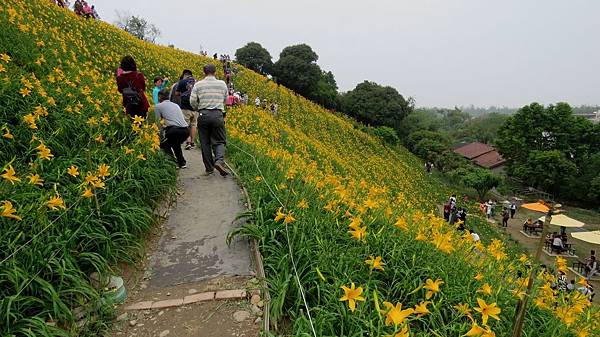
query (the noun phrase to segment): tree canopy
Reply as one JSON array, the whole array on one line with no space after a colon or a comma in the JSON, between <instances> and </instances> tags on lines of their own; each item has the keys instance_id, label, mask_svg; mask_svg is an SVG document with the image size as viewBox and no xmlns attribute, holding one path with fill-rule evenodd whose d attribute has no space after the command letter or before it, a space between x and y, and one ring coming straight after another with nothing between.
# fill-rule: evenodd
<instances>
[{"instance_id":1,"label":"tree canopy","mask_svg":"<svg viewBox=\"0 0 600 337\"><path fill-rule=\"evenodd\" d=\"M463 183L468 187L470 187L476 190L479 198L479 200L484 200L487 192L493 188L498 186L501 182L501 178L490 171L485 169L476 168L466 173L462 178Z\"/></svg>"},{"instance_id":2,"label":"tree canopy","mask_svg":"<svg viewBox=\"0 0 600 337\"><path fill-rule=\"evenodd\" d=\"M273 70L273 74L276 78L277 82L308 98L315 90L318 82L321 76L321 69L316 63L316 54L309 46L302 44L303 45L292 46L284 48L280 55L279 59L274 65Z\"/></svg>"},{"instance_id":3,"label":"tree canopy","mask_svg":"<svg viewBox=\"0 0 600 337\"><path fill-rule=\"evenodd\" d=\"M256 42L249 42L244 46L236 50L235 56L237 62L241 64L250 69L262 74L270 74L272 70L273 65L272 58L269 52L260 44Z\"/></svg>"},{"instance_id":4,"label":"tree canopy","mask_svg":"<svg viewBox=\"0 0 600 337\"><path fill-rule=\"evenodd\" d=\"M279 83L295 91L301 95L318 103L330 109L337 109L339 105L339 94L337 90L337 85L333 73L322 71L316 62L319 56L313 51L311 47L305 44L301 44L284 48L280 54L280 58L273 66L272 74Z\"/></svg>"},{"instance_id":5,"label":"tree canopy","mask_svg":"<svg viewBox=\"0 0 600 337\"><path fill-rule=\"evenodd\" d=\"M118 18L115 24L120 28L131 34L136 37L142 40L154 43L161 33L157 26L149 22L144 18L140 16L132 15L128 13L118 13Z\"/></svg>"},{"instance_id":6,"label":"tree canopy","mask_svg":"<svg viewBox=\"0 0 600 337\"><path fill-rule=\"evenodd\" d=\"M586 201L589 188L589 184L585 184L578 190L573 189L575 182L585 176L592 181L596 176L597 172L588 173L590 163L594 157L600 150L600 128L589 121L573 115L571 107L566 103L544 106L537 103L533 103L519 109L516 114L508 118L498 132L497 146L504 158L508 160L508 173L516 177L529 182L534 186L559 195Z\"/></svg>"},{"instance_id":7,"label":"tree canopy","mask_svg":"<svg viewBox=\"0 0 600 337\"><path fill-rule=\"evenodd\" d=\"M364 81L356 86L356 88L346 93L342 96L341 103L342 111L363 123L375 126L387 126L392 128L398 132L401 127L401 122L413 109L412 102L408 101L394 88L387 86L382 86L374 82Z\"/></svg>"}]
</instances>

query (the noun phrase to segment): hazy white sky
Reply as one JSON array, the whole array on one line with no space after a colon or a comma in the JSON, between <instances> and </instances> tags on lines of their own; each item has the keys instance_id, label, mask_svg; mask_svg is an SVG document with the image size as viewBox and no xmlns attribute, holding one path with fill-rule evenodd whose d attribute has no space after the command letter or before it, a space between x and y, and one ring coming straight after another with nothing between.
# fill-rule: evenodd
<instances>
[{"instance_id":1,"label":"hazy white sky","mask_svg":"<svg viewBox=\"0 0 600 337\"><path fill-rule=\"evenodd\" d=\"M179 48L197 52L202 48L209 53L228 53L233 57L235 50L250 41L258 42L268 49L275 62L283 47L306 42L318 53L320 67L334 73L340 90L345 91L366 79L394 87L405 96L414 96L419 106L492 105L521 106L534 101L545 103L566 101L574 105L587 104L600 104L600 0L381 0L377 1L337 0L233 0L223 1L165 0L92 0L103 19L114 23L117 9L148 18L162 30L161 44L173 43Z\"/></svg>"}]
</instances>

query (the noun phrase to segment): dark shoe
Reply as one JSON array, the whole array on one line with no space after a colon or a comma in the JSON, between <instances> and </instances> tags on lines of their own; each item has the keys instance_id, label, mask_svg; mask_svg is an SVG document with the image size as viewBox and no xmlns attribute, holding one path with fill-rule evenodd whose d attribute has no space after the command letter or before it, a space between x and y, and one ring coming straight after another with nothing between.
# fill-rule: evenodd
<instances>
[{"instance_id":1,"label":"dark shoe","mask_svg":"<svg viewBox=\"0 0 600 337\"><path fill-rule=\"evenodd\" d=\"M185 150L189 150L192 149L192 143L186 143Z\"/></svg>"},{"instance_id":2,"label":"dark shoe","mask_svg":"<svg viewBox=\"0 0 600 337\"><path fill-rule=\"evenodd\" d=\"M217 171L221 174L221 176L225 177L225 176L229 175L229 173L226 169L223 162L216 162L214 166Z\"/></svg>"},{"instance_id":3,"label":"dark shoe","mask_svg":"<svg viewBox=\"0 0 600 337\"><path fill-rule=\"evenodd\" d=\"M184 165L180 165L178 168L180 169L184 169L188 168L187 164L182 164Z\"/></svg>"},{"instance_id":4,"label":"dark shoe","mask_svg":"<svg viewBox=\"0 0 600 337\"><path fill-rule=\"evenodd\" d=\"M189 144L190 148L191 149L195 149L196 147L195 143L191 143Z\"/></svg>"}]
</instances>

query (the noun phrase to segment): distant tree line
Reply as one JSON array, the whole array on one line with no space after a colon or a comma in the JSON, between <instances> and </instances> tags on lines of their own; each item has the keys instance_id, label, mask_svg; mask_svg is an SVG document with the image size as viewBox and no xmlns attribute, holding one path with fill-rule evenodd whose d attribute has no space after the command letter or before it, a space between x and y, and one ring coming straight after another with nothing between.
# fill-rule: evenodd
<instances>
[{"instance_id":1,"label":"distant tree line","mask_svg":"<svg viewBox=\"0 0 600 337\"><path fill-rule=\"evenodd\" d=\"M482 199L488 190L502 183L502 178L473 164L453 151L454 146L461 143L478 142L495 145L508 162L506 174L527 182L536 187L565 198L592 203L600 203L600 126L573 115L575 113L598 111L598 106L583 106L573 109L566 102L545 107L535 103L518 109L503 107L478 108L473 106L450 109L442 108L415 108L415 100L403 96L394 88L367 81L358 84L354 89L344 93L339 93L333 72L322 70L317 63L318 55L306 44L285 47L274 64L268 51L258 43L252 42L236 51L236 58L238 62L260 73L272 76L273 80L322 105L327 108L340 111L362 123L365 131L378 137L384 142L393 146L400 143L425 161L433 163L437 169L465 185L473 188Z\"/></svg>"}]
</instances>

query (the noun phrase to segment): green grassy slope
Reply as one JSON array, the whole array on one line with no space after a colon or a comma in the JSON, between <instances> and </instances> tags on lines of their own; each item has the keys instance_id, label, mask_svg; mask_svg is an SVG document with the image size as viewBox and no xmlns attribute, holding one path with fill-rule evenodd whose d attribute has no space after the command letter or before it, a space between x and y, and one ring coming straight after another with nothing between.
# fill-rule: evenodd
<instances>
[{"instance_id":1,"label":"green grassy slope","mask_svg":"<svg viewBox=\"0 0 600 337\"><path fill-rule=\"evenodd\" d=\"M230 157L257 206L254 218L240 233L258 238L263 254L278 332L296 335L312 335L311 320L318 336L392 335L405 329L417 336L457 336L467 333L474 323L484 326L483 317L476 310L479 298L502 309L497 321L491 317L486 325L500 336L507 336L522 281L517 274L525 271L524 264L506 255L504 243L485 237L485 245L475 245L431 214L448 191L423 173L420 161L401 147L390 148L360 130L353 121L331 113L243 67L234 82L241 91L279 103L279 117L249 106L230 110L227 119ZM0 256L1 311L0 332L4 335L50 335L93 334L102 329L107 306L94 307L90 314L98 320L79 330L72 309L86 303L100 304L98 292L88 285L88 274L93 271L107 273L110 265L132 258L136 245L152 223L152 208L173 183L174 169L156 149L156 133L150 123L133 123L124 117L114 82L114 72L122 55L132 54L147 78L165 74L175 79L184 67L197 73L209 59L189 53L142 42L105 23L84 20L43 0L8 0L0 10L0 98L0 128L5 137L0 137L0 168L13 167L21 181L0 180L0 201L9 201L16 211L8 214L6 204L2 205ZM547 282L543 279L536 281L536 305L528 311L525 336L568 336L566 326L551 314L551 301L557 301L560 308L581 304L537 290ZM384 301L401 304L410 309L426 300L430 314L412 314L396 325L388 324ZM353 283L364 290L355 310L351 311L341 287ZM590 321L578 315L571 324L574 330L591 330ZM385 270L371 270L364 261L381 255ZM426 280L443 280L440 291L427 295ZM59 195L64 201L65 209L47 202ZM41 186L29 183L35 173L44 181ZM68 167L77 166L79 176L68 175ZM456 309L458 304L468 304L470 313ZM91 198L81 197L87 188L96 195ZM478 292L487 282L493 291ZM105 174L102 164L110 166L109 175ZM54 157L43 160L48 149ZM92 184L83 182L88 173ZM306 306L299 290L305 291ZM484 279L473 278L479 272Z\"/></svg>"}]
</instances>

